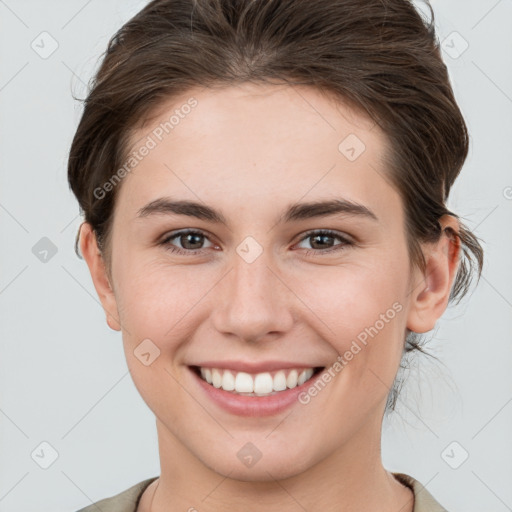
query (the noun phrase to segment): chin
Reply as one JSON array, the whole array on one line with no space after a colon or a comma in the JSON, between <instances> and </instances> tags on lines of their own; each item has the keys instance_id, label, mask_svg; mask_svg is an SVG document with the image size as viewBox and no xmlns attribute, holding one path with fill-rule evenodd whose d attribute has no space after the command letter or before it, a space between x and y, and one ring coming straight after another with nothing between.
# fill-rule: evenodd
<instances>
[{"instance_id":1,"label":"chin","mask_svg":"<svg viewBox=\"0 0 512 512\"><path fill-rule=\"evenodd\" d=\"M294 477L301 473L307 469L307 464L303 455L297 461L293 456L290 458L289 454L274 453L266 456L262 454L261 458L251 466L247 466L235 455L235 462L231 457L221 461L211 461L203 459L202 463L218 474L233 480L249 482L272 482Z\"/></svg>"}]
</instances>

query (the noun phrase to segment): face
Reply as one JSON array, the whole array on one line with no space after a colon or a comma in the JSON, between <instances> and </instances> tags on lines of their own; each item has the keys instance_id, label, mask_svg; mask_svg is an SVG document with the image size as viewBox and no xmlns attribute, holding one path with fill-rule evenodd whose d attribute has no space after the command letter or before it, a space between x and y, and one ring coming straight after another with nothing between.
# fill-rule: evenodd
<instances>
[{"instance_id":1,"label":"face","mask_svg":"<svg viewBox=\"0 0 512 512\"><path fill-rule=\"evenodd\" d=\"M399 365L407 326L412 329L416 296L406 244L403 206L397 191L389 184L382 158L387 144L383 132L369 119L313 89L284 86L246 85L215 90L195 89L163 106L155 119L132 135L132 151L147 153L122 180L116 203L111 240L111 293L99 292L106 310L119 321L127 362L137 389L156 416L160 443L181 448L202 466L231 477L248 480L289 477L311 468L321 461L370 438L378 442L385 403ZM223 369L231 364L276 362L271 377L282 367L287 378L291 368L325 368L300 387L302 392L285 406L276 407L274 398L243 397L248 404L227 406L205 390L206 386L232 398L234 394L201 381L191 366L211 367L212 360ZM252 467L240 462L240 449L262 458ZM161 127L178 110L172 129ZM179 201L197 202L199 207L171 205ZM264 399L270 404L267 409L249 403ZM327 202L330 207L312 205ZM142 145L155 147L140 151Z\"/></svg>"}]
</instances>

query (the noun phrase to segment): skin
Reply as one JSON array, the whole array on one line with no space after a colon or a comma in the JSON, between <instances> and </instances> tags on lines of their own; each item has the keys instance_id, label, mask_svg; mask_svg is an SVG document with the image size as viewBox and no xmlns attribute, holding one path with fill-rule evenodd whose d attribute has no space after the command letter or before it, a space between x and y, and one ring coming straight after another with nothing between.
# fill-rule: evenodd
<instances>
[{"instance_id":1,"label":"skin","mask_svg":"<svg viewBox=\"0 0 512 512\"><path fill-rule=\"evenodd\" d=\"M115 206L109 261L99 251L89 224L82 224L80 245L111 329L121 330L126 357L135 385L156 418L161 466L161 477L144 492L138 512L183 511L193 507L203 512L244 510L274 512L305 510L412 512L414 495L383 467L380 452L382 421L387 397L399 367L407 327L414 332L429 332L446 308L459 260L460 246L444 235L438 243L423 246L428 266L424 274L410 263L407 251L402 203L397 191L389 184L381 157L388 143L384 133L368 118L313 88L247 84L219 89L194 89L162 106L156 118L132 135L133 146L193 95L199 103L122 181ZM240 417L221 410L204 395L188 371L187 365L211 359L291 360L329 367L362 332L397 302L403 307L308 405L296 404L283 413L268 417ZM344 197L373 210L379 221L346 214L286 223L275 223L287 205L291 203ZM199 201L223 212L229 226L179 215L155 215L137 219L138 209L162 196ZM343 243L336 237L328 238L325 246L304 232L313 229L331 229L357 242L323 256L326 248ZM353 132L367 147L355 161L350 161L337 149L341 141ZM160 355L147 367L133 354L136 347L147 337L160 348ZM253 236L264 252L249 264L235 250L246 236ZM251 441L263 456L252 468L241 463L236 452ZM176 236L167 247L157 244L173 231L189 228L202 230L206 237L193 240ZM448 215L440 223L459 232L458 220ZM173 254L170 245L186 250L200 248L202 254Z\"/></svg>"}]
</instances>

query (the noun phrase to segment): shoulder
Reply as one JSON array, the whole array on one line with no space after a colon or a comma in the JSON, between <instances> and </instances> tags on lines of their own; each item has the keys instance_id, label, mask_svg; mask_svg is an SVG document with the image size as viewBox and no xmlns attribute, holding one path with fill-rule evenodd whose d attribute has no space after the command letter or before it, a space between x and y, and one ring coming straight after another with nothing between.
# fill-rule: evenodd
<instances>
[{"instance_id":1,"label":"shoulder","mask_svg":"<svg viewBox=\"0 0 512 512\"><path fill-rule=\"evenodd\" d=\"M98 512L99 509L102 512L136 512L139 500L145 490L157 477L152 477L136 484L122 492L112 496L103 499L86 507L76 512Z\"/></svg>"},{"instance_id":2,"label":"shoulder","mask_svg":"<svg viewBox=\"0 0 512 512\"><path fill-rule=\"evenodd\" d=\"M441 504L437 502L433 496L429 492L421 483L409 475L402 473L393 473L396 479L400 481L403 484L409 487L413 491L415 499L413 512L448 512Z\"/></svg>"}]
</instances>

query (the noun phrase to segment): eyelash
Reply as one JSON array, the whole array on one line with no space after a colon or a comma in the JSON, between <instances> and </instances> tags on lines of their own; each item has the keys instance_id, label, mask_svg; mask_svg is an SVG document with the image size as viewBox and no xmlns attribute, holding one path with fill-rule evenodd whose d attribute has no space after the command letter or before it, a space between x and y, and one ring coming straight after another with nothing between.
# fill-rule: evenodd
<instances>
[{"instance_id":1,"label":"eyelash","mask_svg":"<svg viewBox=\"0 0 512 512\"><path fill-rule=\"evenodd\" d=\"M341 243L325 250L317 249L309 249L305 251L305 255L322 255L328 253L337 252L345 249L347 247L355 244L347 238L342 236L336 231L325 229L321 229L319 230L311 230L305 233L303 237L299 241L299 243L314 236L329 236L341 240ZM167 247L165 248L173 253L184 255L196 255L205 249L186 250L176 247L170 243L170 241L181 236L190 235L188 234L199 235L208 238L206 234L201 231L189 229L191 230L183 230L172 234L159 243L159 245Z\"/></svg>"}]
</instances>

